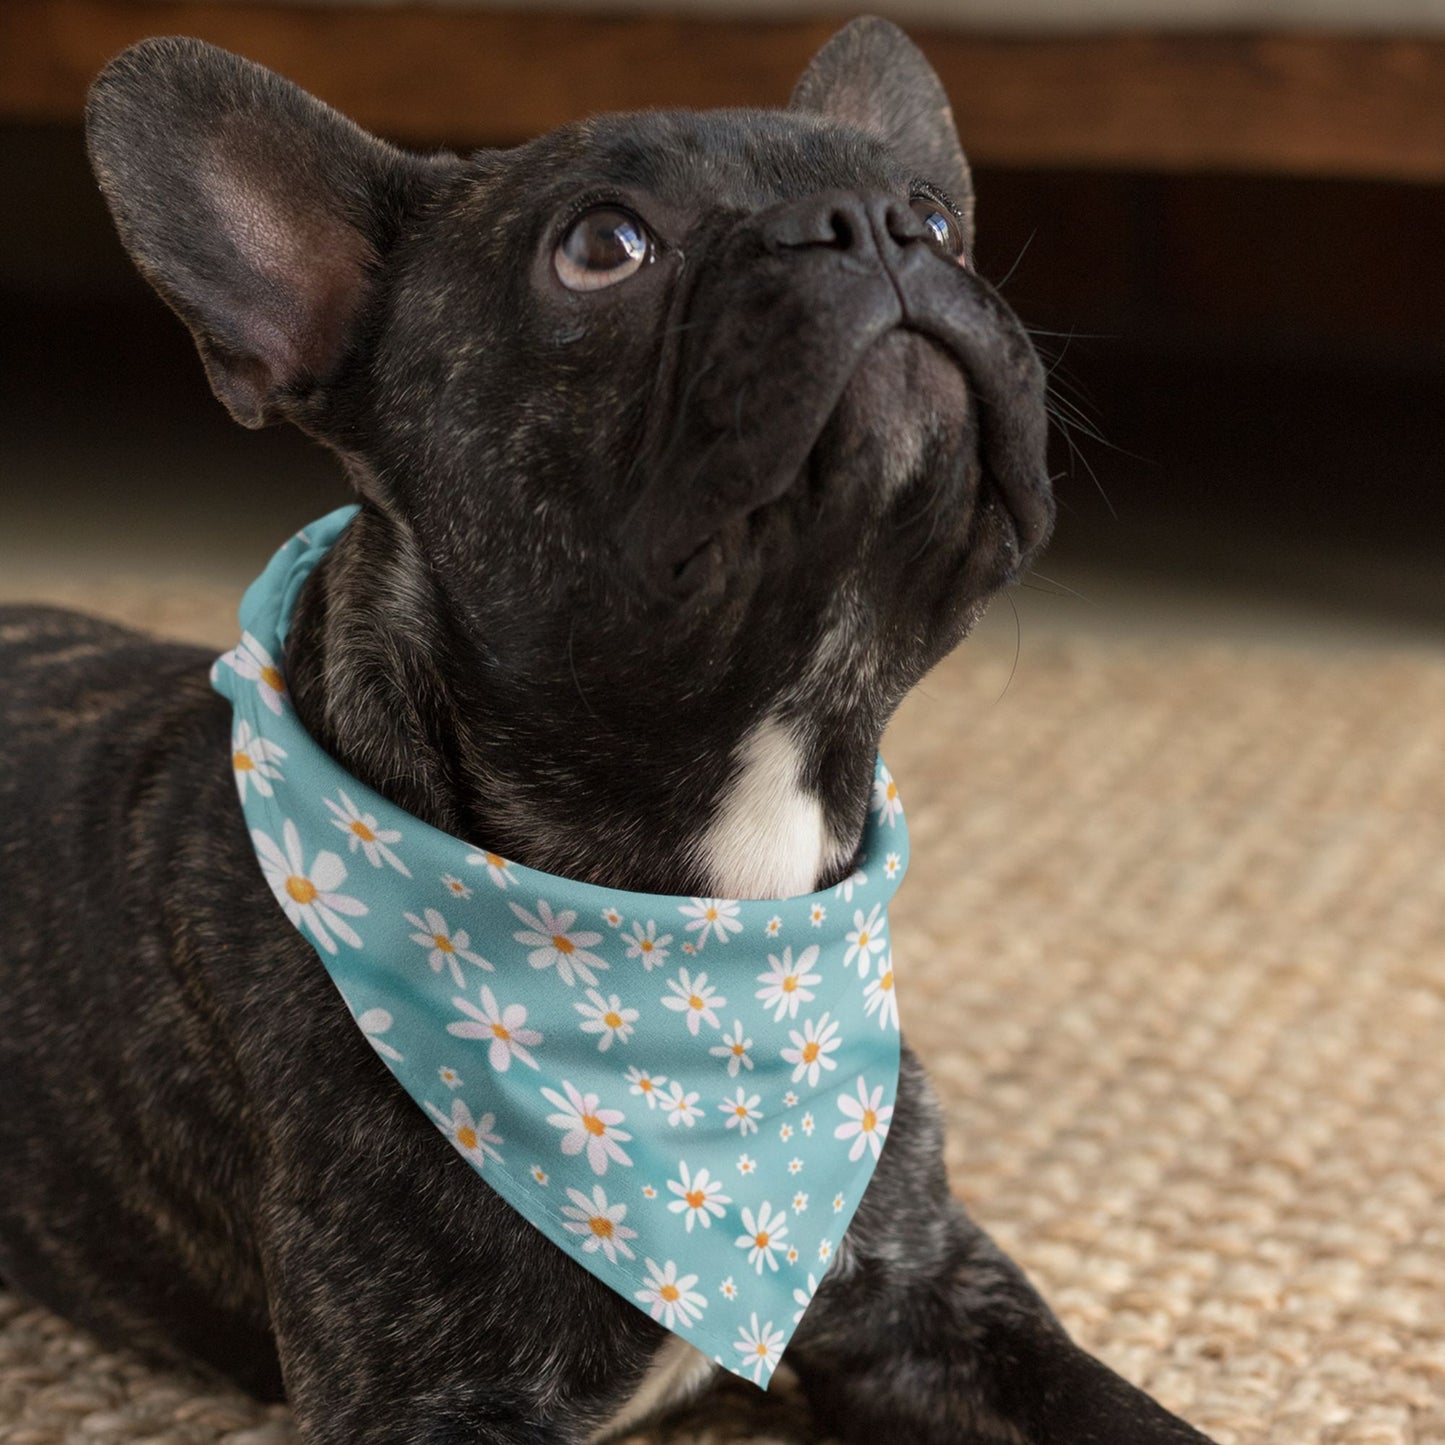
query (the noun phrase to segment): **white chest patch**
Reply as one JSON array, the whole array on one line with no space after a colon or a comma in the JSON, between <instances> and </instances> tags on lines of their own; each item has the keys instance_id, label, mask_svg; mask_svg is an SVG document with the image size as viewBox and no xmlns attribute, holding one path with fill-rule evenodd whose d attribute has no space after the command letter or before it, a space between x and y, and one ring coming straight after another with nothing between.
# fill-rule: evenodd
<instances>
[{"instance_id":1,"label":"white chest patch","mask_svg":"<svg viewBox=\"0 0 1445 1445\"><path fill-rule=\"evenodd\" d=\"M693 1345L675 1335L668 1335L635 1393L607 1423L589 1437L589 1445L599 1445L667 1408L683 1402L696 1395L712 1377L718 1367Z\"/></svg>"},{"instance_id":2,"label":"white chest patch","mask_svg":"<svg viewBox=\"0 0 1445 1445\"><path fill-rule=\"evenodd\" d=\"M802 749L786 725L769 717L745 738L739 750L737 773L699 845L699 857L716 895L731 898L788 897L812 891L823 868L834 861L836 846L826 830L821 802L801 785Z\"/></svg>"}]
</instances>

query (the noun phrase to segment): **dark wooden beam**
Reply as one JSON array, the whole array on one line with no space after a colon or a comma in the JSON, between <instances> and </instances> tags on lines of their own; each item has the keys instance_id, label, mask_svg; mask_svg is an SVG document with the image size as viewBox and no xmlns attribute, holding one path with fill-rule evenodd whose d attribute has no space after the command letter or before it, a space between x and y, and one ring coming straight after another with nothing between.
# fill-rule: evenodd
<instances>
[{"instance_id":1,"label":"dark wooden beam","mask_svg":"<svg viewBox=\"0 0 1445 1445\"><path fill-rule=\"evenodd\" d=\"M276 68L374 130L413 143L469 144L515 140L597 110L642 107L780 104L809 56L839 22L467 11L458 8L263 4L245 0L4 0L0 7L0 117L75 121L91 78L110 56L139 37L173 32L200 36ZM1445 40L1302 34L1220 35L1160 34L1004 37L919 29L914 34L944 77L967 149L980 162L1018 166L1343 175L1437 182L1445 178Z\"/></svg>"}]
</instances>

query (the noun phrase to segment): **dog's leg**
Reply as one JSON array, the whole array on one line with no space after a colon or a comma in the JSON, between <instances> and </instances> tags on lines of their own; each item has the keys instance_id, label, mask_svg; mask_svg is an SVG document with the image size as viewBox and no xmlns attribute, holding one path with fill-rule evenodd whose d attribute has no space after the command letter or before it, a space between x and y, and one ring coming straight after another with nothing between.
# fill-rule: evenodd
<instances>
[{"instance_id":1,"label":"dog's leg","mask_svg":"<svg viewBox=\"0 0 1445 1445\"><path fill-rule=\"evenodd\" d=\"M889 1138L865 1200L789 1352L821 1423L841 1440L862 1445L892 1440L917 1445L1202 1445L1206 1438L1076 1346L1020 1271L949 1196L941 1162L941 1127L929 1088L917 1061L905 1050L903 1078Z\"/></svg>"}]
</instances>

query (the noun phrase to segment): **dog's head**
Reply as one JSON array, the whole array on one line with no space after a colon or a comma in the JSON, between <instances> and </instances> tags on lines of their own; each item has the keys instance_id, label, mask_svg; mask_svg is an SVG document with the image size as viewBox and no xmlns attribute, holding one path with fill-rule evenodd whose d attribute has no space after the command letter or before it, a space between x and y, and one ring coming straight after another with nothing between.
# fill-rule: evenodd
<instances>
[{"instance_id":1,"label":"dog's head","mask_svg":"<svg viewBox=\"0 0 1445 1445\"><path fill-rule=\"evenodd\" d=\"M423 591L446 620L455 671L484 682L472 704L647 745L648 732L740 739L767 717L824 720L874 738L906 689L963 635L986 601L1040 545L1051 521L1042 372L1019 321L972 267L972 188L944 93L922 54L890 23L868 19L849 25L810 63L787 110L622 114L567 126L521 147L460 157L406 155L372 138L274 74L196 41L154 40L125 53L97 80L88 113L91 156L125 242L144 272L193 331L217 394L245 425L290 418L346 458L397 598Z\"/></svg>"}]
</instances>

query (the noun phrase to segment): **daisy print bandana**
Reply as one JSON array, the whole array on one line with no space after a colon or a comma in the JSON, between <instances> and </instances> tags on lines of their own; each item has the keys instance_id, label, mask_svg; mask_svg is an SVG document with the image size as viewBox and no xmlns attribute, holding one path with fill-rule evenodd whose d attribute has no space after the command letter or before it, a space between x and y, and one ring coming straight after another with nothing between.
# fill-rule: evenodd
<instances>
[{"instance_id":1,"label":"daisy print bandana","mask_svg":"<svg viewBox=\"0 0 1445 1445\"><path fill-rule=\"evenodd\" d=\"M242 641L215 663L211 682L234 706L231 766L259 865L281 909L316 951L364 1035L417 1105L489 1186L568 1255L641 1310L735 1373L766 1388L866 1189L890 1128L898 1079L899 1030L887 906L907 867L907 835L897 791L881 759L856 871L834 889L775 901L695 898L617 891L538 872L428 826L351 777L309 736L289 704L283 662L287 624L301 584L356 511L343 507L297 535L278 552L241 602Z\"/></svg>"}]
</instances>

